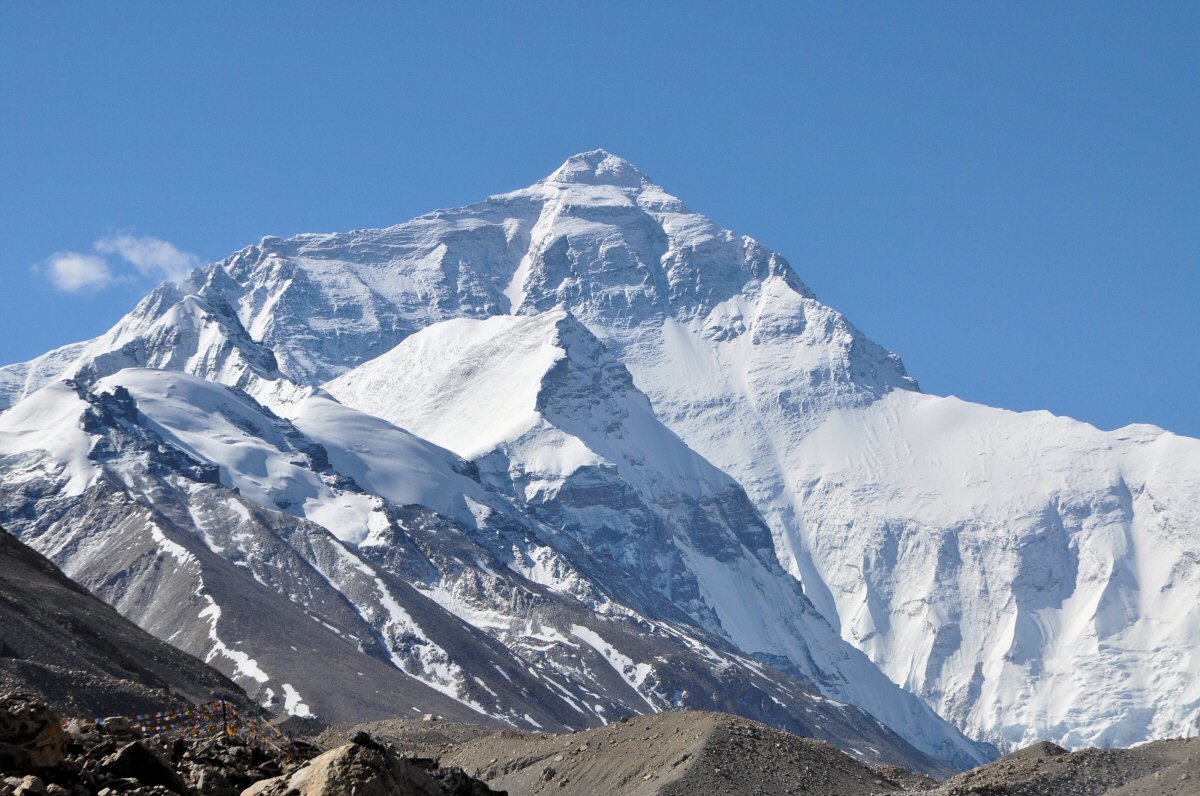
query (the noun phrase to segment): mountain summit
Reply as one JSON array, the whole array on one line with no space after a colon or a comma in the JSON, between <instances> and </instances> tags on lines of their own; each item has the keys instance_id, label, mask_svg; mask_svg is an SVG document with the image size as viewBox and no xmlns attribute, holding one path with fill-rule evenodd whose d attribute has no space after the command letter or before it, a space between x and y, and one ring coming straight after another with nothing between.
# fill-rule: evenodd
<instances>
[{"instance_id":1,"label":"mountain summit","mask_svg":"<svg viewBox=\"0 0 1200 796\"><path fill-rule=\"evenodd\" d=\"M688 707L725 709L828 738L861 755L962 767L1041 737L1069 746L1124 744L1186 732L1200 721L1200 660L1190 653L1200 632L1200 443L1146 426L1109 433L1045 413L1014 413L921 393L899 359L818 300L782 256L693 212L622 159L598 149L572 157L545 181L465 207L435 212L386 229L265 239L151 294L109 333L0 370L0 521L145 628L224 667L250 692L295 712L354 718L419 708L527 727L587 727L632 713Z\"/></svg>"},{"instance_id":2,"label":"mountain summit","mask_svg":"<svg viewBox=\"0 0 1200 796\"><path fill-rule=\"evenodd\" d=\"M602 149L597 149L575 155L569 158L556 171L540 182L544 184L569 184L610 185L622 188L639 188L652 184L648 178L629 162Z\"/></svg>"}]
</instances>

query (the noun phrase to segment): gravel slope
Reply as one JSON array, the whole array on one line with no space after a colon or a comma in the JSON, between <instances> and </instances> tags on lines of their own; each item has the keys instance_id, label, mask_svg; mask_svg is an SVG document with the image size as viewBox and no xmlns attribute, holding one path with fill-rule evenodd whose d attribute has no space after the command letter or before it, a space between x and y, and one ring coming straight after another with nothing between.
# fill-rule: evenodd
<instances>
[{"instance_id":1,"label":"gravel slope","mask_svg":"<svg viewBox=\"0 0 1200 796\"><path fill-rule=\"evenodd\" d=\"M1071 753L1053 744L1043 742L1023 749L996 762L956 776L935 791L925 793L929 796L1195 796L1200 793L1200 738L1159 741L1127 749L1088 749Z\"/></svg>"},{"instance_id":2,"label":"gravel slope","mask_svg":"<svg viewBox=\"0 0 1200 796\"><path fill-rule=\"evenodd\" d=\"M727 714L704 712L670 712L630 718L599 729L556 735L511 730L488 734L485 729L447 722L395 721L331 728L318 739L323 746L337 743L361 728L413 755L440 757L444 765L459 766L496 788L515 794L611 794L623 796L703 796L723 794L813 794L817 796L861 796L902 791L903 785L829 745ZM908 781L929 781L905 772Z\"/></svg>"},{"instance_id":3,"label":"gravel slope","mask_svg":"<svg viewBox=\"0 0 1200 796\"><path fill-rule=\"evenodd\" d=\"M203 662L149 635L65 576L55 565L0 528L0 692L17 691L35 695L70 715L98 716L147 712L218 698L246 699L239 687Z\"/></svg>"},{"instance_id":4,"label":"gravel slope","mask_svg":"<svg viewBox=\"0 0 1200 796\"><path fill-rule=\"evenodd\" d=\"M617 796L691 796L803 794L810 796L919 796L1197 796L1200 792L1200 738L1159 741L1128 749L1089 749L1073 753L1043 741L942 783L895 766L869 767L826 743L805 738L731 715L707 712L673 712L630 718L599 729L559 735L508 730L496 733L485 727L444 721L395 720L334 727L325 731L317 741L327 747L341 744L360 729L412 756L440 758L444 765L457 766L510 794L613 794Z\"/></svg>"}]
</instances>

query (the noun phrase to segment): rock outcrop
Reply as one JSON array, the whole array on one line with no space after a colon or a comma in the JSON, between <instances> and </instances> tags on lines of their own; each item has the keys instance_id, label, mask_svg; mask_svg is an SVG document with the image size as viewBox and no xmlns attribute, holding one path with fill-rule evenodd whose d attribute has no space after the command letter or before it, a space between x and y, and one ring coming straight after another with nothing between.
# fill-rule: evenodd
<instances>
[{"instance_id":1,"label":"rock outcrop","mask_svg":"<svg viewBox=\"0 0 1200 796\"><path fill-rule=\"evenodd\" d=\"M173 794L184 796L235 796L251 784L298 768L313 747L299 743L288 749L222 734L202 739L163 734L144 736L137 725L118 716L103 722L73 719L64 723L61 714L29 696L11 695L0 696L0 796L86 796L121 793L143 796Z\"/></svg>"}]
</instances>

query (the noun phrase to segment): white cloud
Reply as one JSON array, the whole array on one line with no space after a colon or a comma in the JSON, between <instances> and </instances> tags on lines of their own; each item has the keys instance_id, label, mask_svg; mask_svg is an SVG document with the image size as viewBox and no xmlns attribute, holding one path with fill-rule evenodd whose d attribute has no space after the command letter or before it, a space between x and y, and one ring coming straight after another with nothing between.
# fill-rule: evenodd
<instances>
[{"instance_id":1,"label":"white cloud","mask_svg":"<svg viewBox=\"0 0 1200 796\"><path fill-rule=\"evenodd\" d=\"M174 282L180 281L202 263L196 255L182 251L167 241L150 237L137 237L126 233L103 238L95 243L95 249L104 254L115 254L133 265L145 278L165 278Z\"/></svg>"},{"instance_id":2,"label":"white cloud","mask_svg":"<svg viewBox=\"0 0 1200 796\"><path fill-rule=\"evenodd\" d=\"M145 278L180 282L203 262L195 255L181 250L168 241L150 237L140 237L126 233L110 235L95 242L92 246L98 254L71 252L56 253L33 269L48 275L56 288L64 292L78 293L87 290L99 290L114 284L136 282L137 278L133 271Z\"/></svg>"},{"instance_id":3,"label":"white cloud","mask_svg":"<svg viewBox=\"0 0 1200 796\"><path fill-rule=\"evenodd\" d=\"M112 272L105 260L100 256L71 252L60 252L47 259L46 265L49 275L56 288L68 292L80 292L87 289L100 289L112 283L114 279Z\"/></svg>"}]
</instances>

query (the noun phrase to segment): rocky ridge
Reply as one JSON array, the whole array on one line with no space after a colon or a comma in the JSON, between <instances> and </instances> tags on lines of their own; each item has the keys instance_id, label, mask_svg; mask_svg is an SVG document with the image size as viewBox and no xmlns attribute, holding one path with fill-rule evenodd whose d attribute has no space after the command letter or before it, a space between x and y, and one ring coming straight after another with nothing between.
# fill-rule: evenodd
<instances>
[{"instance_id":1,"label":"rocky ridge","mask_svg":"<svg viewBox=\"0 0 1200 796\"><path fill-rule=\"evenodd\" d=\"M681 712L631 718L605 727L571 734L553 735L508 730L487 735L449 722L379 722L369 725L375 736L413 754L437 756L446 764L459 766L490 784L516 794L558 793L569 794L604 793L645 796L661 794L770 794L805 793L829 796L858 796L898 792L903 786L880 770L862 764L830 745L777 730L727 714ZM335 743L357 731L356 727L337 727L323 733L321 742ZM895 776L937 783L897 769Z\"/></svg>"},{"instance_id":2,"label":"rocky ridge","mask_svg":"<svg viewBox=\"0 0 1200 796\"><path fill-rule=\"evenodd\" d=\"M0 696L0 796L56 796L128 793L137 796L338 796L349 792L377 796L488 796L505 793L614 794L618 796L690 796L802 794L829 796L1183 796L1194 793L1200 766L1200 739L1163 740L1132 749L1089 749L1073 753L1044 741L943 782L893 766L867 766L832 746L727 714L676 712L624 719L603 728L558 735L489 728L444 721L435 716L329 728L312 744L284 739L281 735L220 732L143 734L141 727L117 716L99 722L63 720L60 714L25 696Z\"/></svg>"},{"instance_id":3,"label":"rocky ridge","mask_svg":"<svg viewBox=\"0 0 1200 796\"><path fill-rule=\"evenodd\" d=\"M1153 742L1129 749L1103 749L1093 748L1072 752L1049 742L1040 742L990 764L956 776L932 791L923 791L929 796L1114 796L1190 796L1200 789L1200 739L1174 739Z\"/></svg>"}]
</instances>

